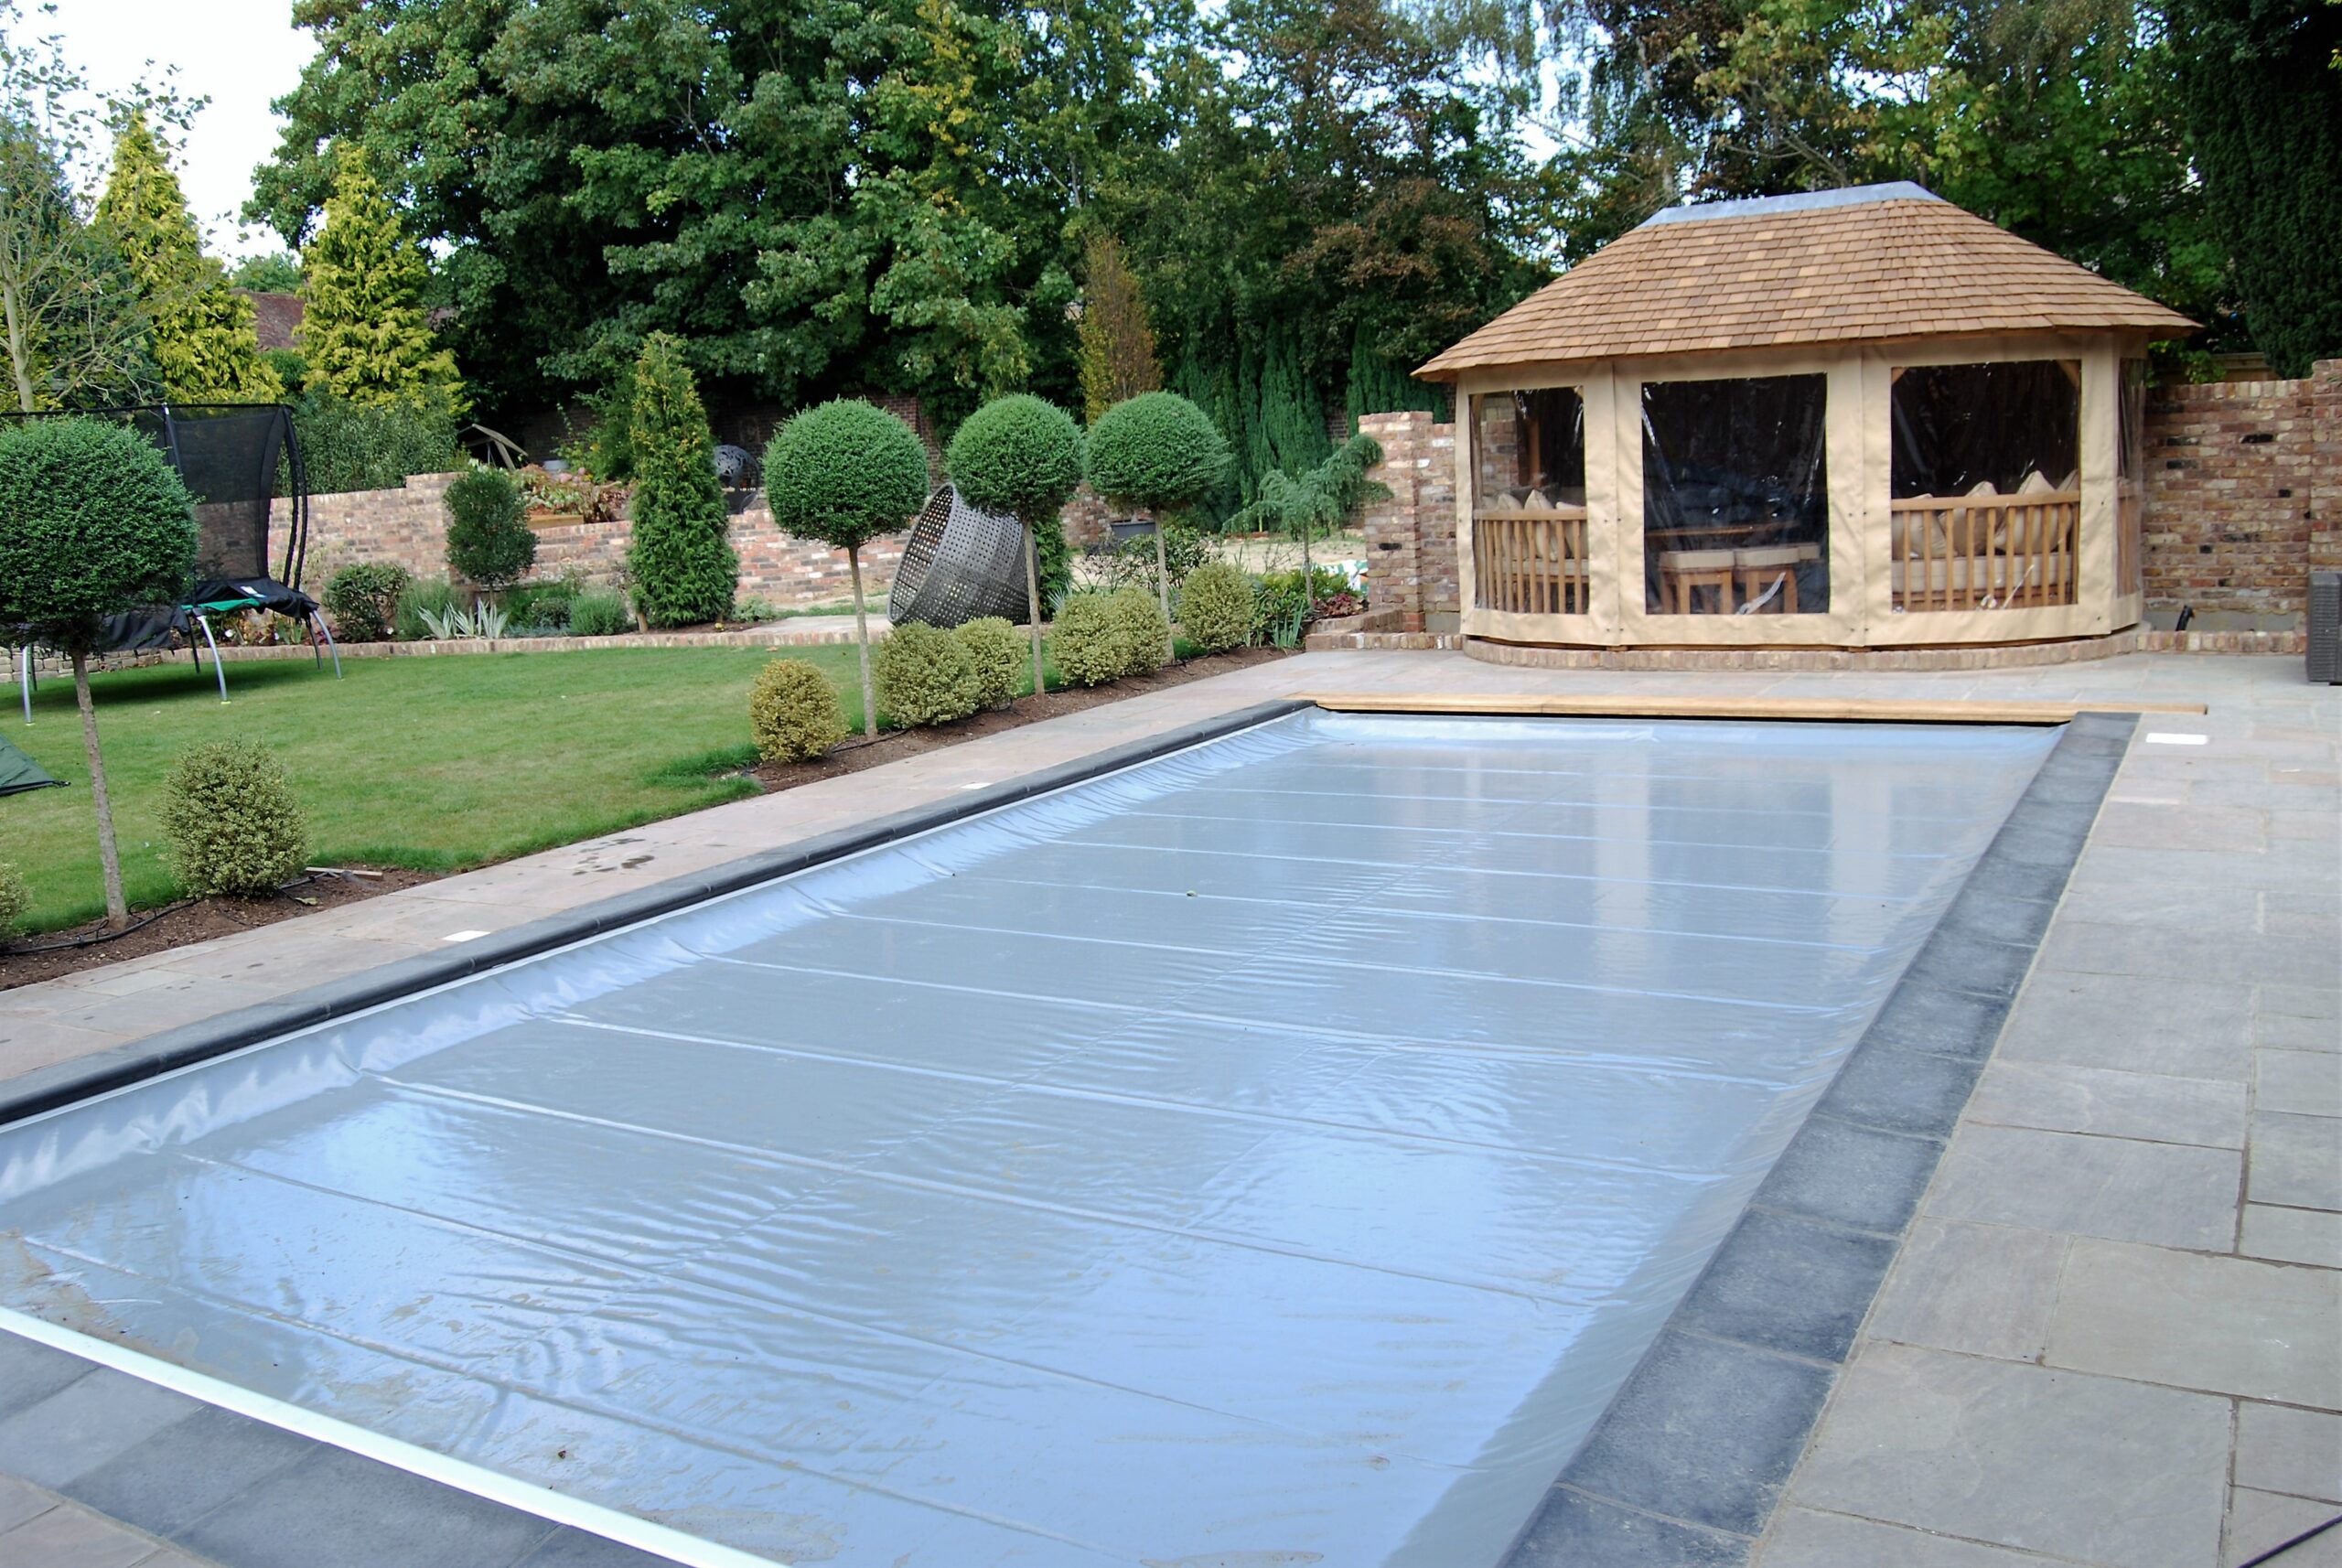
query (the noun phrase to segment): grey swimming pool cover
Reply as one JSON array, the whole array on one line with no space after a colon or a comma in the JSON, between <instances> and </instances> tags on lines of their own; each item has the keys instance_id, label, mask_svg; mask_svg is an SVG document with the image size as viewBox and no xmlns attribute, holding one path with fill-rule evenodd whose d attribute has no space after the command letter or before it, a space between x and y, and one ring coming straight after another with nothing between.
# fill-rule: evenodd
<instances>
[{"instance_id":1,"label":"grey swimming pool cover","mask_svg":"<svg viewBox=\"0 0 2342 1568\"><path fill-rule=\"evenodd\" d=\"M877 1568L1232 1563L1476 1568L1497 1562L1739 1212L2035 770L2051 731L1339 717L1309 713L0 1130L0 1302L442 1453L773 1557Z\"/></svg>"}]
</instances>

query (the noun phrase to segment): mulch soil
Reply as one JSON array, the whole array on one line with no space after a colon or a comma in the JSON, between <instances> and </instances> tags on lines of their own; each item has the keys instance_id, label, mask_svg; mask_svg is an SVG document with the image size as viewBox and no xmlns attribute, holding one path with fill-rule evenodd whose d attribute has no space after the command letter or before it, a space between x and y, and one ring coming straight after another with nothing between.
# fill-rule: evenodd
<instances>
[{"instance_id":1,"label":"mulch soil","mask_svg":"<svg viewBox=\"0 0 2342 1568\"><path fill-rule=\"evenodd\" d=\"M370 876L328 875L309 877L264 900L216 897L188 900L133 915L130 930L109 936L103 919L0 945L0 991L94 969L433 881L446 874L388 868ZM875 741L849 740L819 761L802 764L762 763L745 773L768 793L851 773L1017 727L1286 657L1286 650L1251 649L1181 660L1155 672L1093 689L1069 688L1020 700L1011 706L933 728L884 733Z\"/></svg>"}]
</instances>

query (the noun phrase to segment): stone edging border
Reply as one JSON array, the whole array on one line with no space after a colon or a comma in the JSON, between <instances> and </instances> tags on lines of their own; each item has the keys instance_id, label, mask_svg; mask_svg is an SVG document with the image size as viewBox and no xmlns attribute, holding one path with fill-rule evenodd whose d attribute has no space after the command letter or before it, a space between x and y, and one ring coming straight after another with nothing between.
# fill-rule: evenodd
<instances>
[{"instance_id":1,"label":"stone edging border","mask_svg":"<svg viewBox=\"0 0 2342 1568\"><path fill-rule=\"evenodd\" d=\"M2137 725L2135 713L2084 713L2072 720L1878 1015L1505 1560L1505 1568L1727 1568L1746 1564L1768 1524L2012 1006Z\"/></svg>"}]
</instances>

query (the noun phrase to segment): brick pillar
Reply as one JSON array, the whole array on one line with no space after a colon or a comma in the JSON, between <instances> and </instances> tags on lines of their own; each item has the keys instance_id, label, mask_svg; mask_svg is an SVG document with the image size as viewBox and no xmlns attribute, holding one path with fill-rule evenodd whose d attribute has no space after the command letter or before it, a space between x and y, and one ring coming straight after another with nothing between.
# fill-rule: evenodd
<instances>
[{"instance_id":1,"label":"brick pillar","mask_svg":"<svg viewBox=\"0 0 2342 1568\"><path fill-rule=\"evenodd\" d=\"M1454 424L1435 423L1428 411L1408 411L1362 416L1359 430L1382 445L1384 459L1369 475L1391 492L1387 498L1369 502L1361 510L1360 524L1369 542L1370 607L1400 612L1404 630L1425 630L1427 618L1446 618L1451 623L1458 609L1454 521Z\"/></svg>"},{"instance_id":2,"label":"brick pillar","mask_svg":"<svg viewBox=\"0 0 2342 1568\"><path fill-rule=\"evenodd\" d=\"M2342 360L2319 361L2313 369L2310 397L2313 455L2310 479L2308 566L2319 570L2342 569Z\"/></svg>"}]
</instances>

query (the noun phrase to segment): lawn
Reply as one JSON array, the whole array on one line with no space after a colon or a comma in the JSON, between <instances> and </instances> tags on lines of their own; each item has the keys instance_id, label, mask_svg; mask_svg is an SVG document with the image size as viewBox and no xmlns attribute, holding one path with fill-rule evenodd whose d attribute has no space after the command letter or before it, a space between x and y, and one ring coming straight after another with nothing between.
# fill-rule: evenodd
<instances>
[{"instance_id":1,"label":"lawn","mask_svg":"<svg viewBox=\"0 0 2342 1568\"><path fill-rule=\"evenodd\" d=\"M340 682L304 661L231 663L229 705L220 705L209 672L180 662L92 678L128 895L134 906L167 902L177 891L161 859L157 811L162 780L176 752L198 741L245 736L274 747L308 813L315 860L438 869L467 867L613 831L755 792L752 781L725 775L753 761L747 720L747 686L775 649L706 648L348 660ZM0 799L0 855L23 872L31 892L28 929L57 929L103 913L95 832L70 680L44 681L27 728L11 684L0 731L70 787ZM839 689L853 725L861 724L854 652L851 645L787 650L820 666Z\"/></svg>"}]
</instances>

